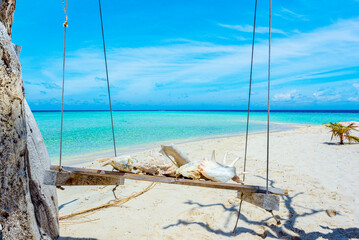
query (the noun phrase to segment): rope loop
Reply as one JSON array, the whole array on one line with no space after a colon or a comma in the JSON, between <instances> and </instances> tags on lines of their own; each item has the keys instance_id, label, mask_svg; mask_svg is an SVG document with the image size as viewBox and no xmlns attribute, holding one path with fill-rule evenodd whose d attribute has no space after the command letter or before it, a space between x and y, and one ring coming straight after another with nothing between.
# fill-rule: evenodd
<instances>
[{"instance_id":1,"label":"rope loop","mask_svg":"<svg viewBox=\"0 0 359 240\"><path fill-rule=\"evenodd\" d=\"M66 29L68 26L68 20L67 15L65 21L63 24L63 25Z\"/></svg>"}]
</instances>

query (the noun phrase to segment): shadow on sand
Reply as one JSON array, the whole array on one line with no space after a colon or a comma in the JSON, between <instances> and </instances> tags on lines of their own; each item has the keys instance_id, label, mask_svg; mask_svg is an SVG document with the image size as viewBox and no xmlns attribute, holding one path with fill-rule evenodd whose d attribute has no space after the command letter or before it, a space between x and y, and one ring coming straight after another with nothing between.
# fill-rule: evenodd
<instances>
[{"instance_id":1,"label":"shadow on sand","mask_svg":"<svg viewBox=\"0 0 359 240\"><path fill-rule=\"evenodd\" d=\"M64 203L58 207L58 210L60 210L67 205L68 205L78 200L79 199L74 199L68 202Z\"/></svg>"},{"instance_id":2,"label":"shadow on sand","mask_svg":"<svg viewBox=\"0 0 359 240\"><path fill-rule=\"evenodd\" d=\"M239 227L236 229L236 233L232 233L232 230L228 231L225 231L221 229L216 229L209 226L205 223L200 221L194 222L190 221L186 221L179 219L176 223L165 226L162 228L166 229L182 225L187 226L192 225L196 225L201 227L207 231L217 235L229 237L238 236L248 233L264 238L269 237L283 239L319 239L317 238L334 240L343 239L355 239L359 238L359 228L330 228L325 226L319 225L322 229L331 230L327 233L323 233L318 231L310 232L306 232L305 230L295 227L296 221L300 218L304 218L324 211L326 210L320 210L310 209L308 213L298 214L292 206L293 199L304 193L300 192L292 196L282 196L285 207L289 213L289 219L281 219L282 224L279 225L273 224L268 225L267 222L273 217L268 213L269 216L261 221L253 221L247 218L243 212L241 213L240 220L249 224L263 227L264 231L258 232L252 229L244 227ZM223 203L207 204L201 204L197 202L188 201L184 204L194 205L200 208L204 208L216 206L221 206L226 211L233 213L237 213L237 206L227 207ZM225 223L226 228L230 222L232 214L229 215ZM274 184L272 180L271 184L272 188Z\"/></svg>"},{"instance_id":3,"label":"shadow on sand","mask_svg":"<svg viewBox=\"0 0 359 240\"><path fill-rule=\"evenodd\" d=\"M359 144L359 143L353 142L344 142L344 144L340 144L339 142L323 142L323 144L330 145L335 145L339 146L348 145L355 145Z\"/></svg>"},{"instance_id":4,"label":"shadow on sand","mask_svg":"<svg viewBox=\"0 0 359 240\"><path fill-rule=\"evenodd\" d=\"M337 146L341 145L339 142L323 142L323 144L330 145L339 145Z\"/></svg>"}]
</instances>

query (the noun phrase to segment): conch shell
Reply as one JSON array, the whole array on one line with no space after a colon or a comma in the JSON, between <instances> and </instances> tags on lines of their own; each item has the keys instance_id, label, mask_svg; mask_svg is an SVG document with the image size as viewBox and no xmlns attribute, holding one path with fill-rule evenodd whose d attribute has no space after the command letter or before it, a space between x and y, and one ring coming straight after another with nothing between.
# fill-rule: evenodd
<instances>
[{"instance_id":1,"label":"conch shell","mask_svg":"<svg viewBox=\"0 0 359 240\"><path fill-rule=\"evenodd\" d=\"M132 172L134 168L134 160L129 156L125 156L121 157L108 158L102 159L97 161L102 162L108 161L102 166L104 166L111 165L113 168L119 171L128 172Z\"/></svg>"},{"instance_id":2,"label":"conch shell","mask_svg":"<svg viewBox=\"0 0 359 240\"><path fill-rule=\"evenodd\" d=\"M232 180L236 182L241 183L240 179L237 175L234 165L239 159L239 157L234 160L230 165L226 165L226 160L227 152L225 155L222 164L215 161L215 151L213 151L212 156L210 161L205 158L203 161L191 161L174 146L167 146L161 145L161 152L171 160L175 165L179 167L176 172L176 176L182 176L194 179L196 180L201 179L209 179L213 181L222 182L226 182Z\"/></svg>"},{"instance_id":3,"label":"conch shell","mask_svg":"<svg viewBox=\"0 0 359 240\"><path fill-rule=\"evenodd\" d=\"M191 178L197 180L198 180L203 177L202 176L200 169L200 163L196 162L191 162L181 166L181 167L176 170L176 177L182 176L184 177Z\"/></svg>"},{"instance_id":4,"label":"conch shell","mask_svg":"<svg viewBox=\"0 0 359 240\"><path fill-rule=\"evenodd\" d=\"M205 158L200 164L200 170L202 175L209 179L213 181L220 182L226 182L230 180L237 181L235 182L240 182L238 175L237 177L236 169L234 165L239 159L239 157L233 161L230 165L225 165L225 164L227 153L226 153L224 157L223 164L216 162L215 157L215 151L213 150L212 156L210 161Z\"/></svg>"}]
</instances>

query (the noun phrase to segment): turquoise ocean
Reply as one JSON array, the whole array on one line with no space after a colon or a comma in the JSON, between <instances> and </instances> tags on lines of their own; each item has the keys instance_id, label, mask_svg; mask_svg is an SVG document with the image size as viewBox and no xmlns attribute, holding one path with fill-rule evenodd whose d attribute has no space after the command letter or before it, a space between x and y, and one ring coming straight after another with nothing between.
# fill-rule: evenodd
<instances>
[{"instance_id":1,"label":"turquoise ocean","mask_svg":"<svg viewBox=\"0 0 359 240\"><path fill-rule=\"evenodd\" d=\"M119 150L142 145L186 139L194 139L245 134L247 113L243 111L113 111L116 141L116 146ZM63 138L63 149L64 163L72 158L104 152L110 152L113 148L110 114L108 111L68 111L64 113ZM287 129L299 124L322 124L326 122L349 121L359 121L359 111L343 112L322 111L318 112L312 111L291 112L271 112L271 131L278 131ZM35 118L41 131L51 159L53 163L58 162L60 138L60 112L42 112L34 112ZM262 132L266 130L267 112L251 112L249 132Z\"/></svg>"}]
</instances>

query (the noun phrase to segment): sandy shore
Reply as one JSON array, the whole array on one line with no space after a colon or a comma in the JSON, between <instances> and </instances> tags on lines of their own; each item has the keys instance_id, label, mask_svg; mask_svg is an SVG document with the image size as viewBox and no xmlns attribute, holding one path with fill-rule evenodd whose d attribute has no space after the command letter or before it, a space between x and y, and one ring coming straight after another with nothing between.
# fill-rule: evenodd
<instances>
[{"instance_id":1,"label":"sandy shore","mask_svg":"<svg viewBox=\"0 0 359 240\"><path fill-rule=\"evenodd\" d=\"M330 133L322 126L307 126L299 128L271 134L271 151L270 176L272 186L291 190L289 195L282 198L279 211L275 213L281 217L281 225L277 225L269 213L248 203L244 203L236 235L232 234L239 202L234 191L207 189L195 187L158 184L155 188L125 204L60 221L62 239L228 239L254 239L273 238L290 239L297 237L301 239L359 239L359 144L349 144L342 146L330 142ZM58 190L60 215L97 206L113 200L112 187L67 187L65 191ZM244 148L244 136L237 137L219 138L179 144L176 146L191 158L209 157L212 150L216 149L218 159L223 158L224 151L229 151L228 159L233 159L238 155L243 156ZM265 185L266 134L256 134L250 136L248 149L247 184ZM145 188L150 183L127 180L124 186L118 188L117 192L121 199ZM145 151L131 154L140 159L149 152ZM238 171L242 171L243 158L236 164ZM98 167L98 163L92 163L90 167ZM335 216L327 212L336 212Z\"/></svg>"}]
</instances>

